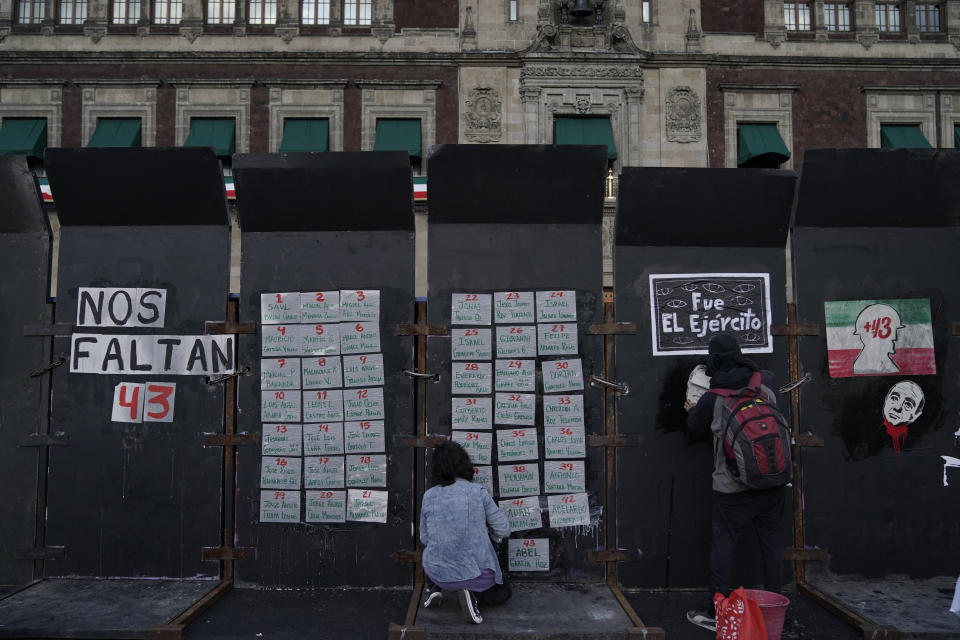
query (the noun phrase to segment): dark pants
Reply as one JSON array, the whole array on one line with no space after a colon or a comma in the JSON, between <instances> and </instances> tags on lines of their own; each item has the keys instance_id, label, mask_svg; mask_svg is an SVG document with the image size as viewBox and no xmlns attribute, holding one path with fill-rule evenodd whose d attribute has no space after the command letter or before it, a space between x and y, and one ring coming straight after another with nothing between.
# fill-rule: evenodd
<instances>
[{"instance_id":1,"label":"dark pants","mask_svg":"<svg viewBox=\"0 0 960 640\"><path fill-rule=\"evenodd\" d=\"M751 526L756 532L762 561L764 589L779 594L782 585L784 540L783 521L786 487L778 487L773 489L753 490L730 494L713 491L712 536L710 563L710 595L720 592L727 597L734 587L732 583L736 546L742 534Z\"/></svg>"}]
</instances>

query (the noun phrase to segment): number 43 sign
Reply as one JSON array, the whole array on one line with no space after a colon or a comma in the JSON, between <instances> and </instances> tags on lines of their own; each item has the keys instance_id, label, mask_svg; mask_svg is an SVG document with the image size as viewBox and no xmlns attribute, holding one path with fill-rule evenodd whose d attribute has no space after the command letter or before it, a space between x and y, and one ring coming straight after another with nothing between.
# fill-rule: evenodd
<instances>
[{"instance_id":1,"label":"number 43 sign","mask_svg":"<svg viewBox=\"0 0 960 640\"><path fill-rule=\"evenodd\" d=\"M136 423L145 422L173 422L176 383L149 382L143 383L122 382L115 387L111 421L116 422Z\"/></svg>"}]
</instances>

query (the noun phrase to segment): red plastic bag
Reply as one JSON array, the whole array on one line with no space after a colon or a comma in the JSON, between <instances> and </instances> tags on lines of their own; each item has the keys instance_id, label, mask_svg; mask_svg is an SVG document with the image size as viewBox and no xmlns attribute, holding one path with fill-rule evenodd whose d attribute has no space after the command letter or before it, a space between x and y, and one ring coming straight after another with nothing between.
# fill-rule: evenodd
<instances>
[{"instance_id":1,"label":"red plastic bag","mask_svg":"<svg viewBox=\"0 0 960 640\"><path fill-rule=\"evenodd\" d=\"M742 587L733 591L728 598L719 593L714 596L717 629L716 640L768 640L765 624L762 613L757 602L748 598Z\"/></svg>"}]
</instances>

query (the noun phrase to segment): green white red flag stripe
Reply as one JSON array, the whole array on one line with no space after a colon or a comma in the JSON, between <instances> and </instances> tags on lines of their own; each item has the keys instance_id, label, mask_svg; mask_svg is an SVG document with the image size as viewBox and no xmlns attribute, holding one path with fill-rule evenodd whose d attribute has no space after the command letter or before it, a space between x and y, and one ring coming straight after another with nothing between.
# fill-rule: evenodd
<instances>
[{"instance_id":1,"label":"green white red flag stripe","mask_svg":"<svg viewBox=\"0 0 960 640\"><path fill-rule=\"evenodd\" d=\"M913 299L893 299L828 301L824 303L827 341L829 372L831 377L844 377L878 375L936 375L936 367L929 298Z\"/></svg>"},{"instance_id":2,"label":"green white red flag stripe","mask_svg":"<svg viewBox=\"0 0 960 640\"><path fill-rule=\"evenodd\" d=\"M427 179L424 177L414 177L413 192L415 201L423 201L427 200Z\"/></svg>"}]
</instances>

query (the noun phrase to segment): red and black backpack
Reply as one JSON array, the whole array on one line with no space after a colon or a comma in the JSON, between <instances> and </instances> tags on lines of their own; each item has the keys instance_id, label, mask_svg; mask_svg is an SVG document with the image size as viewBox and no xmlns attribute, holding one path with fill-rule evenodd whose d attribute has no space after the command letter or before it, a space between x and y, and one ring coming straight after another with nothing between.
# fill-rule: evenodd
<instances>
[{"instance_id":1,"label":"red and black backpack","mask_svg":"<svg viewBox=\"0 0 960 640\"><path fill-rule=\"evenodd\" d=\"M747 387L737 390L714 388L709 391L719 396L717 402L721 404L719 411L722 429L722 441L726 462L733 476L750 488L761 489L785 485L792 479L791 432L784 417L777 407L773 392L762 386L760 372L754 372Z\"/></svg>"}]
</instances>

